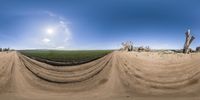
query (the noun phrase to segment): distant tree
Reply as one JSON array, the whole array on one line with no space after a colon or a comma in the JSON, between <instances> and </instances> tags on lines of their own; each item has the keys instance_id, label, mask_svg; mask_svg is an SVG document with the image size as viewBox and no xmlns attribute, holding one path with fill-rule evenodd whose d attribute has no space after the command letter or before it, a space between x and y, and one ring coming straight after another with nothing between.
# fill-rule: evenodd
<instances>
[{"instance_id":1,"label":"distant tree","mask_svg":"<svg viewBox=\"0 0 200 100\"><path fill-rule=\"evenodd\" d=\"M129 41L125 42L122 42L122 47L124 51L133 51L133 42Z\"/></svg>"},{"instance_id":2,"label":"distant tree","mask_svg":"<svg viewBox=\"0 0 200 100\"><path fill-rule=\"evenodd\" d=\"M11 49L9 48L3 48L3 51L9 51Z\"/></svg>"}]
</instances>

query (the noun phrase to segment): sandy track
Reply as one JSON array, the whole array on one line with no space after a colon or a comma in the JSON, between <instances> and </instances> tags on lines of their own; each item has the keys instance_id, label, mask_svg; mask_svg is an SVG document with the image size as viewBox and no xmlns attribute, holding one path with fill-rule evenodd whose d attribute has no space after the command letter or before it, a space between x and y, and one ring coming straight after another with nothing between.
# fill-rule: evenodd
<instances>
[{"instance_id":1,"label":"sandy track","mask_svg":"<svg viewBox=\"0 0 200 100\"><path fill-rule=\"evenodd\" d=\"M191 58L194 59L190 62L188 62L184 65L180 64L176 65L176 63L163 65L165 64L161 64L160 63L159 59L157 65L154 61L154 65L151 64L151 62L143 60L129 56L126 54L121 54L127 56L118 56L121 57L121 62L119 63L120 67L120 73L123 73L121 78L126 86L132 89L134 92L141 93L148 95L168 95L166 94L173 95L193 95L197 93L198 93L199 89L195 88L199 86L198 82L200 73L199 75L200 70L199 68L200 64L198 62L199 57ZM168 61L166 59L162 61L166 61L165 63ZM177 59L172 57L171 57L171 59ZM130 59L134 59L131 62ZM154 58L156 57L158 56L154 56ZM171 67L174 66L174 68ZM182 62L177 62L180 63ZM176 66L173 65L175 64Z\"/></svg>"},{"instance_id":2,"label":"sandy track","mask_svg":"<svg viewBox=\"0 0 200 100\"><path fill-rule=\"evenodd\" d=\"M181 54L173 54L151 53L123 52L116 51L108 55L97 60L84 64L73 66L59 67L50 65L40 62L34 60L15 52L4 53L0 53L0 100L10 99L23 100L62 100L66 99L71 100L82 100L86 99L113 100L131 99L144 100L164 100L173 99L178 100L199 99L200 87L199 81L200 75L200 54L191 54L187 55Z\"/></svg>"}]
</instances>

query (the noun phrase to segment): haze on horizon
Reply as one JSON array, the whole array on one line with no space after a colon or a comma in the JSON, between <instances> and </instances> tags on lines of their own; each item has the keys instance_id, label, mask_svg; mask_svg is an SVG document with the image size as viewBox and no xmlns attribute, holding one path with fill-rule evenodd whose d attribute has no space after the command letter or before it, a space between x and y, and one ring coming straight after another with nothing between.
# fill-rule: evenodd
<instances>
[{"instance_id":1,"label":"haze on horizon","mask_svg":"<svg viewBox=\"0 0 200 100\"><path fill-rule=\"evenodd\" d=\"M121 42L129 41L133 41L134 46L149 46L154 49L181 49L184 43L186 30L190 27L192 35L196 38L191 45L192 49L200 45L200 11L200 1L196 0L170 0L166 1L156 0L89 0L58 0L60 1L52 0L42 0L38 1L32 0L0 0L0 47L8 47L16 49L65 49L69 50L74 49L115 49L120 48Z\"/></svg>"}]
</instances>

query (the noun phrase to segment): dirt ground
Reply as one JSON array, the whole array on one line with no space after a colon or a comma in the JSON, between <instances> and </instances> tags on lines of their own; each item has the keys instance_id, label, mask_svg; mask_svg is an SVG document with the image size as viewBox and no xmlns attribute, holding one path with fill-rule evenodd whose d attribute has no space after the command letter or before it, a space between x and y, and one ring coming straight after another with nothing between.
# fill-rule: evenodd
<instances>
[{"instance_id":1,"label":"dirt ground","mask_svg":"<svg viewBox=\"0 0 200 100\"><path fill-rule=\"evenodd\" d=\"M128 52L116 51L104 57L94 61L84 64L73 66L60 67L56 66L49 65L41 62L36 61L20 54L16 51L7 53L5 52L0 53L0 100L200 100L200 85L199 81L200 77L200 53L184 54L167 54L156 52Z\"/></svg>"}]
</instances>

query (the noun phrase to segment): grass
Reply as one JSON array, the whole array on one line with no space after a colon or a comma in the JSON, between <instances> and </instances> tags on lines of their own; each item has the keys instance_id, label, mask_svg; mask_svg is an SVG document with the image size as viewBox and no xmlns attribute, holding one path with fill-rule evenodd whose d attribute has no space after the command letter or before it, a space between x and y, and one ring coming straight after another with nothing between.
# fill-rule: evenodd
<instances>
[{"instance_id":1,"label":"grass","mask_svg":"<svg viewBox=\"0 0 200 100\"><path fill-rule=\"evenodd\" d=\"M19 51L19 52L29 57L33 58L37 60L38 59L42 59L58 62L66 62L70 64L77 63L77 65L80 61L82 63L91 61L97 59L106 55L107 55L107 54L112 52L112 50L78 50L74 51L58 50L23 50Z\"/></svg>"}]
</instances>

